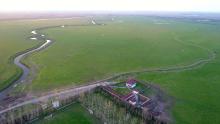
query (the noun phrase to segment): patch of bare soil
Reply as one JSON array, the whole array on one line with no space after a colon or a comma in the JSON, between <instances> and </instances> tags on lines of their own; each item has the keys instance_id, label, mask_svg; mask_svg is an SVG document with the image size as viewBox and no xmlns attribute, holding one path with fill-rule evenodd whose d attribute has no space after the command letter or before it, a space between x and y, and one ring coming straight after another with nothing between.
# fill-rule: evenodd
<instances>
[{"instance_id":1,"label":"patch of bare soil","mask_svg":"<svg viewBox=\"0 0 220 124\"><path fill-rule=\"evenodd\" d=\"M153 84L148 84L150 87L154 92L151 96L148 96L151 100L148 102L147 107L148 108L150 109L148 111L157 119L163 121L161 122L165 122L169 123L173 121L171 114L171 109L173 105L173 97L170 96L163 90L157 85Z\"/></svg>"}]
</instances>

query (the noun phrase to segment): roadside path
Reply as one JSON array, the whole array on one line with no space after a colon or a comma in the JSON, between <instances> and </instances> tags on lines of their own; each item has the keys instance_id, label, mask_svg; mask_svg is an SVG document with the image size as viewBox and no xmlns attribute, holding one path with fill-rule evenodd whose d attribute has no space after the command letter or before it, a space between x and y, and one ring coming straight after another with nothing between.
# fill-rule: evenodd
<instances>
[{"instance_id":1,"label":"roadside path","mask_svg":"<svg viewBox=\"0 0 220 124\"><path fill-rule=\"evenodd\" d=\"M48 99L53 97L58 96L65 95L65 98L67 94L68 95L74 96L82 93L93 89L94 88L98 86L102 86L100 85L104 86L107 85L114 84L114 82L101 82L99 83L92 84L85 86L77 87L70 89L66 90L56 93L50 94L43 96L33 99L29 100L23 102L12 106L8 108L4 109L0 111L0 115L6 112L20 107L26 105L30 104L34 104Z\"/></svg>"}]
</instances>

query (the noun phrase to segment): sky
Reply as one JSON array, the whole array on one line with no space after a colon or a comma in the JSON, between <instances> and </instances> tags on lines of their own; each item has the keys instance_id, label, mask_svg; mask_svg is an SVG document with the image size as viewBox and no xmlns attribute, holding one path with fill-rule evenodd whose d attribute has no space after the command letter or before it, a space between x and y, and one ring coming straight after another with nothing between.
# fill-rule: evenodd
<instances>
[{"instance_id":1,"label":"sky","mask_svg":"<svg viewBox=\"0 0 220 124\"><path fill-rule=\"evenodd\" d=\"M193 11L214 12L220 12L220 0L0 0L0 12L4 12L7 11L12 12L25 11L29 12L30 11L91 11L89 10L96 11L102 10L109 11Z\"/></svg>"}]
</instances>

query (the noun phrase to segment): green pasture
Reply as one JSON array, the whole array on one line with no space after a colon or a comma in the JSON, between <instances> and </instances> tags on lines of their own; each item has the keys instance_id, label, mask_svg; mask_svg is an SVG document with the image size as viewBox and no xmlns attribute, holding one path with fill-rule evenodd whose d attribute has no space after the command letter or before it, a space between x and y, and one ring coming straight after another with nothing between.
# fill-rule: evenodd
<instances>
[{"instance_id":1,"label":"green pasture","mask_svg":"<svg viewBox=\"0 0 220 124\"><path fill-rule=\"evenodd\" d=\"M117 86L112 89L118 93L118 94L122 95L126 95L132 92L131 90L126 87L126 83L124 82L121 83L119 83L112 86Z\"/></svg>"},{"instance_id":2,"label":"green pasture","mask_svg":"<svg viewBox=\"0 0 220 124\"><path fill-rule=\"evenodd\" d=\"M20 51L24 50L33 46L36 45L36 42L32 42L26 38L29 36L29 30L32 28L25 26L25 24L21 22L16 22L12 21L12 22L5 21L1 21L0 24L0 59L0 89L1 89L8 85L12 79L21 73L21 70L18 68L13 64L13 60L10 59L13 55Z\"/></svg>"},{"instance_id":3,"label":"green pasture","mask_svg":"<svg viewBox=\"0 0 220 124\"><path fill-rule=\"evenodd\" d=\"M186 71L181 71L166 73L144 73L136 75L138 79L142 79L157 84L171 96L173 97L173 103L172 114L175 123L182 124L220 123L220 89L219 77L220 71L219 57L220 47L220 23L211 24L211 22L205 24L192 21L186 21L175 19L168 19L139 16L116 16L112 22L109 18L97 18L97 22L107 23L103 26L90 25L90 26L76 26L61 28L48 29L41 31L50 38L56 40L51 46L44 50L34 54L25 59L24 62L30 66L36 68L36 72L32 71L30 76L35 75L31 84L30 82L29 88L36 92L48 91L53 89L83 84L108 77L119 73L154 68L170 67L184 65L188 65L202 59L208 58L211 51L216 53L216 58L206 65ZM82 19L62 20L36 20L2 21L0 24L0 51L0 88L5 87L16 74L20 73L19 69L17 68L9 61L11 56L18 52L34 46L39 42L32 41L27 38L33 28L53 25L74 24L88 24L88 18L80 18ZM159 24L155 22L163 22L169 24ZM71 112L66 114L71 116Z\"/></svg>"},{"instance_id":4,"label":"green pasture","mask_svg":"<svg viewBox=\"0 0 220 124\"><path fill-rule=\"evenodd\" d=\"M141 74L138 78L157 83L170 95L174 98L174 106L172 109L173 118L175 123L185 124L190 123L219 123L219 119L220 111L219 107L220 101L219 91L220 85L218 84L219 78L219 62L218 55L220 42L219 29L220 25L205 24L176 20L162 20L171 23L168 25L160 25L154 24L153 19L144 17L128 18L120 17L119 20L123 20L123 23L112 22L108 22L106 26L71 27L62 29L61 28L45 30L48 35L57 40L49 49L31 57L34 62L38 63L40 70L39 75L33 82L33 86L38 90L52 89L56 87L81 84L86 82L100 79L122 72L145 69L146 68L156 68L173 66L186 65L208 57L210 51L201 48L207 48L212 51L216 52L217 55L215 60L208 64L199 68L192 70L180 72L164 73L147 73ZM175 37L181 38L181 42L176 41Z\"/></svg>"},{"instance_id":5,"label":"green pasture","mask_svg":"<svg viewBox=\"0 0 220 124\"><path fill-rule=\"evenodd\" d=\"M38 66L39 73L32 83L32 88L36 90L36 91L49 90L56 88L82 84L88 82L94 81L108 77L118 73L130 71L141 70L149 68L155 68L190 64L202 58L207 58L209 53L206 50L184 43L189 41L184 36L188 35L189 31L195 30L200 27L203 28L203 25L197 25L185 23L172 22L172 25L158 25L154 23L152 18L140 17L135 18L127 17L118 17L118 21L123 20L123 22L117 22L119 21L112 22L106 21L107 25L101 26L94 26L96 25L60 28L60 27L41 31L56 41L47 49L28 58L27 61L31 61ZM183 39L182 43L175 40L176 37ZM187 26L192 26L190 30L185 27Z\"/></svg>"},{"instance_id":6,"label":"green pasture","mask_svg":"<svg viewBox=\"0 0 220 124\"><path fill-rule=\"evenodd\" d=\"M215 124L220 123L220 94L220 84L219 82L220 78L219 74L220 62L219 56L220 50L220 38L219 34L220 30L219 29L220 25L212 25L206 24L208 25L202 25L192 34L185 32L185 39L187 39L193 43L200 46L208 48L216 53L216 59L213 61L200 68L181 72L163 73L144 73L138 76L139 79L150 81L154 84L161 86L167 93L173 97L173 101L174 107L173 105L172 111L173 117L175 121L174 122L178 124L206 124L210 123ZM189 27L188 26L189 30L193 27Z\"/></svg>"},{"instance_id":7,"label":"green pasture","mask_svg":"<svg viewBox=\"0 0 220 124\"><path fill-rule=\"evenodd\" d=\"M37 124L98 124L100 123L94 116L90 115L88 111L78 103L76 103L68 107L63 110L59 110L58 112L54 113L52 117L50 118L45 119L35 122Z\"/></svg>"},{"instance_id":8,"label":"green pasture","mask_svg":"<svg viewBox=\"0 0 220 124\"><path fill-rule=\"evenodd\" d=\"M38 41L34 41L29 39L31 35L31 31L36 28L48 26L59 25L63 25L63 23L68 24L76 24L87 23L88 19L75 18L74 20L59 20L59 19L51 21L49 20L14 20L0 21L0 72L0 90L6 87L7 86L23 72L13 64L13 60L12 57L17 53L25 50L29 48L33 47L39 43Z\"/></svg>"}]
</instances>

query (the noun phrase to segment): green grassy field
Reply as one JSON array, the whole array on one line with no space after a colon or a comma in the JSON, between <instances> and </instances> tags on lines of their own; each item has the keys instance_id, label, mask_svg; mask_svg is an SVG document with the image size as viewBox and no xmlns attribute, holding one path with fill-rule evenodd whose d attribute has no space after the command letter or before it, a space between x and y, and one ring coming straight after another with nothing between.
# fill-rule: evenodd
<instances>
[{"instance_id":1,"label":"green grassy field","mask_svg":"<svg viewBox=\"0 0 220 124\"><path fill-rule=\"evenodd\" d=\"M152 21L152 19L144 18L119 18L119 20L123 20L123 23L110 23L106 26L100 27L96 26L59 29L52 29L45 31L50 36L57 40L48 50L38 55L33 56L33 60L40 65L41 69L39 75L33 83L33 86L36 87L48 89L48 87L57 87L65 85L72 85L98 79L120 72L135 70L139 70L145 68L154 68L171 66L176 65L189 64L202 58L206 58L208 55L208 51L186 44L193 44L208 48L217 52L217 59L211 63L201 68L189 71L182 72L153 74L144 74L140 76L140 78L159 83L161 87L165 89L169 94L175 98L175 103L172 111L174 119L176 123L217 123L220 121L218 117L220 114L219 103L220 105L218 88L220 87L218 84L219 79L218 66L219 37L218 32L219 32L218 25L201 24L197 23L172 20L164 20L166 21L170 21L171 25L155 25ZM182 40L181 43L174 40L175 36Z\"/></svg>"},{"instance_id":2,"label":"green grassy field","mask_svg":"<svg viewBox=\"0 0 220 124\"><path fill-rule=\"evenodd\" d=\"M1 89L8 85L8 84L13 77L18 74L21 73L21 70L15 66L14 66L12 61L9 60L11 56L18 52L26 49L31 47L37 43L35 42L36 43L29 41L31 40L25 39L28 37L29 33L29 31L31 28L26 26L23 22L16 22L16 20L14 24L14 21L1 21L0 24L0 38L1 36L0 43L0 66L0 89Z\"/></svg>"},{"instance_id":3,"label":"green grassy field","mask_svg":"<svg viewBox=\"0 0 220 124\"><path fill-rule=\"evenodd\" d=\"M126 87L126 84L124 82L123 83L118 83L118 84L116 84L114 86L117 86L117 87L113 88L115 92L116 91L117 93L121 95L126 95L129 94L132 91ZM118 88L119 87L119 88Z\"/></svg>"},{"instance_id":4,"label":"green grassy field","mask_svg":"<svg viewBox=\"0 0 220 124\"><path fill-rule=\"evenodd\" d=\"M167 73L148 73L140 74L138 78L154 82L162 87L169 95L174 96L174 107L172 110L174 121L179 124L196 123L220 123L220 98L219 92L220 84L219 68L220 36L220 24L204 24L191 21L186 21L170 19L153 18L136 16L127 16L123 17L115 17L115 21L97 20L108 24L104 26L94 26L72 27L50 29L42 31L51 38L55 39L55 42L47 49L28 57L25 61L28 65L37 67L37 73L36 77L30 85L30 88L37 92L51 90L62 87L83 84L87 82L101 79L118 73L149 68L155 68L184 65L190 64L204 58L208 58L209 51L200 48L203 47L216 52L216 56L215 60L199 68L187 71ZM2 58L0 61L0 79L1 87L5 87L5 80L10 79L12 75L17 73L18 69L8 62L9 57L17 52L33 46L38 43L26 39L31 29L51 25L74 24L87 24L89 19L74 19L72 20L56 20L26 21L4 22L0 24L3 28L0 29L0 34L1 38L0 43L0 57ZM156 24L155 21L160 22L167 22L170 24L164 25ZM181 39L179 42L175 38Z\"/></svg>"},{"instance_id":5,"label":"green grassy field","mask_svg":"<svg viewBox=\"0 0 220 124\"><path fill-rule=\"evenodd\" d=\"M220 87L219 80L220 80L219 73L219 58L217 60L207 65L202 68L194 70L182 72L168 73L164 73L156 74L158 73L148 74L147 73L140 75L139 79L144 79L149 81L153 81L154 83L158 84L168 92L172 96L174 97L174 107L172 111L176 123L185 124L191 123L196 124L219 123L220 121L219 117L220 113L220 108L219 106L220 102L219 97L220 99L219 92L220 94L219 87Z\"/></svg>"},{"instance_id":6,"label":"green grassy field","mask_svg":"<svg viewBox=\"0 0 220 124\"><path fill-rule=\"evenodd\" d=\"M116 86L117 87L113 87L113 90L117 92L118 94L123 95L127 95L133 91L131 90L136 90L140 92L142 94L146 96L150 96L154 94L153 90L148 86L138 82L134 88L132 89L127 88L126 83L125 82L119 83L118 83L112 86Z\"/></svg>"},{"instance_id":7,"label":"green grassy field","mask_svg":"<svg viewBox=\"0 0 220 124\"><path fill-rule=\"evenodd\" d=\"M82 20L79 18L77 18L73 20L53 20L52 22L49 20L14 20L0 21L0 38L1 36L0 43L0 90L9 85L10 82L17 76L22 73L20 69L15 66L11 57L17 53L25 50L29 48L33 47L39 43L38 41L34 41L29 39L31 35L31 31L36 28L41 27L56 25L62 25L63 23L68 24L77 24L88 20Z\"/></svg>"},{"instance_id":8,"label":"green grassy field","mask_svg":"<svg viewBox=\"0 0 220 124\"><path fill-rule=\"evenodd\" d=\"M174 97L174 107L172 111L174 119L175 119L176 123L185 124L199 124L216 123L220 123L219 114L220 116L220 104L219 95L220 91L219 90L220 86L219 82L220 78L219 73L220 73L219 68L219 64L220 60L219 58L220 46L219 48L220 43L219 38L220 40L219 34L220 30L219 29L220 25L200 25L197 31L193 32L192 34L185 32L184 36L186 40L191 42L200 46L205 47L216 52L216 59L208 64L200 68L188 71L181 72L165 73L145 73L138 76L138 78L153 82L160 85L167 92ZM189 30L192 28L190 25ZM197 23L196 25L192 27L196 27Z\"/></svg>"},{"instance_id":9,"label":"green grassy field","mask_svg":"<svg viewBox=\"0 0 220 124\"><path fill-rule=\"evenodd\" d=\"M68 107L63 110L56 113L55 114L52 118L46 119L41 120L36 122L36 124L99 124L100 122L91 115L89 114L87 110L78 103L76 103Z\"/></svg>"},{"instance_id":10,"label":"green grassy field","mask_svg":"<svg viewBox=\"0 0 220 124\"><path fill-rule=\"evenodd\" d=\"M49 36L56 40L56 42L50 46L50 48L28 58L39 67L39 72L37 77L33 82L33 88L37 90L45 90L72 85L76 85L110 76L122 72L152 68L164 67L176 65L188 64L196 61L201 58L205 58L208 56L208 52L202 49L179 42L174 39L176 36L181 37L183 32L188 34L186 27L187 23L181 23L175 22L171 25L157 25L153 23L152 19L139 17L135 18L120 18L117 20L123 20L123 23L109 22L104 26L94 26L72 27L50 29L43 31ZM187 25L191 26L194 24L189 24ZM197 30L192 28L191 30Z\"/></svg>"}]
</instances>

